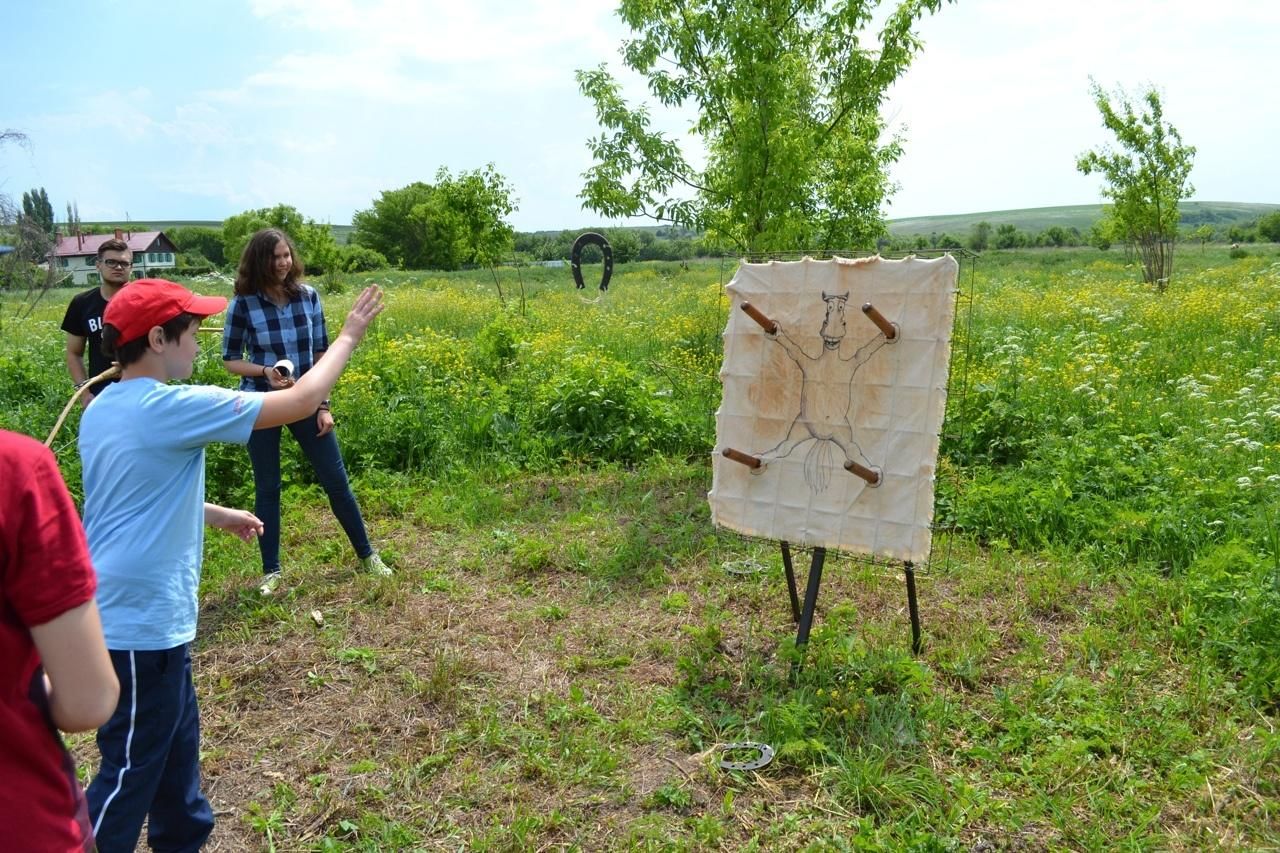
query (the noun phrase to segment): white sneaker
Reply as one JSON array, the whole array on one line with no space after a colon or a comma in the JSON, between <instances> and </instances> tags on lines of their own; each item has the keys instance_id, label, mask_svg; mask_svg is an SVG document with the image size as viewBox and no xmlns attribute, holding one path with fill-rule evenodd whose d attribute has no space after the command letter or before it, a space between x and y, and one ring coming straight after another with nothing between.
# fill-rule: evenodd
<instances>
[{"instance_id":1,"label":"white sneaker","mask_svg":"<svg viewBox=\"0 0 1280 853\"><path fill-rule=\"evenodd\" d=\"M393 574L392 569L384 563L378 553L374 552L370 556L360 559L361 568L365 571L372 574L380 576L389 576Z\"/></svg>"},{"instance_id":2,"label":"white sneaker","mask_svg":"<svg viewBox=\"0 0 1280 853\"><path fill-rule=\"evenodd\" d=\"M265 575L263 581L258 588L259 594L265 597L270 597L274 595L280 582L281 574L279 570Z\"/></svg>"}]
</instances>

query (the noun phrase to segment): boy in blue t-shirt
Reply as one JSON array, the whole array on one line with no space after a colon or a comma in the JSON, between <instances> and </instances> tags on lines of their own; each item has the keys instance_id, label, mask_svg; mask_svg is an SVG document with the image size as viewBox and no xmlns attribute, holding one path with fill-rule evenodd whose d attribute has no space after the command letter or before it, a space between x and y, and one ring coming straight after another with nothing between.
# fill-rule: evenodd
<instances>
[{"instance_id":1,"label":"boy in blue t-shirt","mask_svg":"<svg viewBox=\"0 0 1280 853\"><path fill-rule=\"evenodd\" d=\"M202 318L225 310L226 298L197 296L176 283L158 279L133 281L109 302L104 317L104 346L122 366L121 382L105 389L83 415L79 440L85 492L84 524L98 580L98 600L107 646L121 686L116 712L97 734L101 765L86 794L100 852L134 850L145 817L153 850L198 850L213 828L213 812L200 787L198 710L192 681L189 645L195 637L204 524L221 528L248 540L263 530L254 514L204 502L204 446L215 441L245 443L253 430L281 426L312 413L325 398L382 305L381 290L370 286L355 302L337 339L318 363L291 388L268 395L210 386L168 385L169 380L190 378L198 348L196 333Z\"/></svg>"}]
</instances>

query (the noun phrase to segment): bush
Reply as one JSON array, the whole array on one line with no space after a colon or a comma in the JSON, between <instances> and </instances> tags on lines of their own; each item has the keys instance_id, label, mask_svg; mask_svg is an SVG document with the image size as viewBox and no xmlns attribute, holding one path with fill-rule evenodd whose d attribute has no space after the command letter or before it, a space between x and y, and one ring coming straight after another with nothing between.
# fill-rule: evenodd
<instances>
[{"instance_id":1,"label":"bush","mask_svg":"<svg viewBox=\"0 0 1280 853\"><path fill-rule=\"evenodd\" d=\"M489 376L498 377L505 376L514 365L519 350L520 334L516 320L506 314L499 314L478 332L472 346L472 358L478 369Z\"/></svg>"},{"instance_id":2,"label":"bush","mask_svg":"<svg viewBox=\"0 0 1280 853\"><path fill-rule=\"evenodd\" d=\"M362 246L352 244L340 247L336 266L344 272L351 273L367 272L390 267L387 259L378 251Z\"/></svg>"},{"instance_id":3,"label":"bush","mask_svg":"<svg viewBox=\"0 0 1280 853\"><path fill-rule=\"evenodd\" d=\"M675 449L681 445L684 431L667 400L658 396L648 380L620 362L597 352L571 351L533 388L528 415L529 425L542 436L552 456L635 463L648 458L655 453Z\"/></svg>"},{"instance_id":4,"label":"bush","mask_svg":"<svg viewBox=\"0 0 1280 853\"><path fill-rule=\"evenodd\" d=\"M1256 228L1258 235L1262 238L1272 242L1280 242L1280 209L1267 214L1261 217L1258 222Z\"/></svg>"}]
</instances>

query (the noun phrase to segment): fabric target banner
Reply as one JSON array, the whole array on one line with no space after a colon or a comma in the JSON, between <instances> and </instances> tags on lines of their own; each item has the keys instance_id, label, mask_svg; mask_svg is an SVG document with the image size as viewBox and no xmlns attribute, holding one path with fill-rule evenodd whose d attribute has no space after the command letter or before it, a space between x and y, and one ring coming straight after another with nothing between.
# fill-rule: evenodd
<instances>
[{"instance_id":1,"label":"fabric target banner","mask_svg":"<svg viewBox=\"0 0 1280 853\"><path fill-rule=\"evenodd\" d=\"M929 556L938 446L944 412L958 263L946 255L932 260L867 258L742 264L727 288L733 305L724 335L723 396L717 415L717 442L709 500L714 524L748 535L912 562L923 562Z\"/></svg>"}]
</instances>

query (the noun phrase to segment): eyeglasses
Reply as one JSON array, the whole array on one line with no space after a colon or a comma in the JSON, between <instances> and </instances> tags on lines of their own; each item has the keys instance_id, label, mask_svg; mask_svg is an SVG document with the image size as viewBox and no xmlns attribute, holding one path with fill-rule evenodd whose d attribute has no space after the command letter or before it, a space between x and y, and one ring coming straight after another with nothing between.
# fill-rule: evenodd
<instances>
[{"instance_id":1,"label":"eyeglasses","mask_svg":"<svg viewBox=\"0 0 1280 853\"><path fill-rule=\"evenodd\" d=\"M104 259L99 262L104 265L113 269L122 270L131 267L134 263L130 260Z\"/></svg>"}]
</instances>

